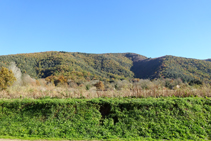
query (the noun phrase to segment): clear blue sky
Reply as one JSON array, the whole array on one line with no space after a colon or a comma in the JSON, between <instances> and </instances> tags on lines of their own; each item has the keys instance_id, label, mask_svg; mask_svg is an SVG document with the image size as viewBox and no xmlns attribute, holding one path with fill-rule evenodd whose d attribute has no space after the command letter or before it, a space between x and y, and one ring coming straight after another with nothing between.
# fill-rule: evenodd
<instances>
[{"instance_id":1,"label":"clear blue sky","mask_svg":"<svg viewBox=\"0 0 211 141\"><path fill-rule=\"evenodd\" d=\"M50 51L87 52L85 53L115 53L132 52L154 58L166 55L171 55L192 58L202 59L211 58L211 0L0 0L0 55L4 55L22 53L28 53Z\"/></svg>"}]
</instances>

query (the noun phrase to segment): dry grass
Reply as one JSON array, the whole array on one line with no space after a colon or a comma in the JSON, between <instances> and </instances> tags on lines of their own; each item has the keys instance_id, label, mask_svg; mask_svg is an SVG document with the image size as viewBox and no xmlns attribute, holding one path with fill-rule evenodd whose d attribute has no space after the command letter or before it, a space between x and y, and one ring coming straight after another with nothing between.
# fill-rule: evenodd
<instances>
[{"instance_id":1,"label":"dry grass","mask_svg":"<svg viewBox=\"0 0 211 141\"><path fill-rule=\"evenodd\" d=\"M18 98L32 98L34 99L46 97L67 98L87 98L87 99L103 97L162 97L173 97L171 96L180 97L196 96L201 97L211 97L211 90L210 86L194 87L188 87L190 86L179 88L180 89L171 90L163 88L162 89L160 88L154 87L150 89L143 89L139 87L135 87L131 89L128 88L119 90L98 91L95 87L91 87L88 91L85 87L80 87L74 88L66 87L44 86L29 85L25 86L14 86L10 87L6 90L2 91L0 91L0 98L5 98L9 99Z\"/></svg>"},{"instance_id":2,"label":"dry grass","mask_svg":"<svg viewBox=\"0 0 211 141\"><path fill-rule=\"evenodd\" d=\"M58 83L57 87L56 87L50 83L47 83L45 79L40 79L36 80L30 77L29 75L25 74L22 75L21 71L14 62L10 64L10 68L13 72L17 80L14 85L15 86L10 87L6 90L0 91L0 98L6 98L10 99L15 98L35 98L33 99L46 97L69 98L87 98L112 97L169 97L173 96L180 97L194 96L203 97L208 96L206 97L211 97L211 89L210 85L203 84L203 86L190 86L186 83L183 83L181 79L156 79L152 81L145 79L138 79L134 83L127 80L116 80L112 83L108 82L104 83L98 80L87 81L82 84L76 84L75 82L71 81L65 84L63 83ZM94 86L98 86L98 90L94 87ZM105 87L106 91L102 91ZM99 86L95 85L99 83ZM178 85L181 88L177 88Z\"/></svg>"}]
</instances>

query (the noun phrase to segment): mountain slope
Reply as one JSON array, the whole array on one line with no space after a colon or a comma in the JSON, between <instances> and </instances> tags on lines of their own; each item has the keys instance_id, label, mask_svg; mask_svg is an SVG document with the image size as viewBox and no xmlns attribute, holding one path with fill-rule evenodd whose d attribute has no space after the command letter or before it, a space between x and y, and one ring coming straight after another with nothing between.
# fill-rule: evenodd
<instances>
[{"instance_id":1,"label":"mountain slope","mask_svg":"<svg viewBox=\"0 0 211 141\"><path fill-rule=\"evenodd\" d=\"M145 79L166 78L180 78L184 81L190 81L194 79L200 80L206 82L211 82L211 64L210 60L201 60L193 59L171 56L165 56L157 58L148 58L144 56L138 54L132 53L116 53L96 54L92 54L73 52L60 52L53 51L49 52L34 53L24 54L20 54L12 55L0 56L0 66L9 66L10 62L15 62L20 69L23 73L27 73L31 76L35 78L45 78L52 75L60 75L71 76L71 79L100 79L104 80L109 79L116 79L139 78Z\"/></svg>"},{"instance_id":2,"label":"mountain slope","mask_svg":"<svg viewBox=\"0 0 211 141\"><path fill-rule=\"evenodd\" d=\"M164 57L142 60L134 63L134 64L131 70L134 72L136 77L143 78L148 78L152 79L157 78L171 78L175 79L176 78L180 78L184 81L188 82L194 79L200 80L206 82L211 82L211 62L203 60L194 59L186 58L171 56L164 56Z\"/></svg>"},{"instance_id":3,"label":"mountain slope","mask_svg":"<svg viewBox=\"0 0 211 141\"><path fill-rule=\"evenodd\" d=\"M211 63L211 59L207 59L204 61L210 61Z\"/></svg>"},{"instance_id":4,"label":"mountain slope","mask_svg":"<svg viewBox=\"0 0 211 141\"><path fill-rule=\"evenodd\" d=\"M160 75L169 78L181 78L186 81L189 81L193 79L201 80L206 82L210 82L211 78L211 62L203 60L193 59L179 57L169 56L165 56L162 64L163 66L163 68Z\"/></svg>"},{"instance_id":5,"label":"mountain slope","mask_svg":"<svg viewBox=\"0 0 211 141\"><path fill-rule=\"evenodd\" d=\"M8 66L10 62L15 62L22 72L27 73L33 77L38 78L43 78L47 77L51 75L74 75L83 77L98 78L110 78L119 79L130 78L134 76L134 73L130 69L134 62L125 56L130 56L130 53L120 53L96 54L78 53L62 52L43 52L41 53L20 54L14 55L0 56L0 66ZM140 55L136 55L136 59L143 58L147 58Z\"/></svg>"}]
</instances>

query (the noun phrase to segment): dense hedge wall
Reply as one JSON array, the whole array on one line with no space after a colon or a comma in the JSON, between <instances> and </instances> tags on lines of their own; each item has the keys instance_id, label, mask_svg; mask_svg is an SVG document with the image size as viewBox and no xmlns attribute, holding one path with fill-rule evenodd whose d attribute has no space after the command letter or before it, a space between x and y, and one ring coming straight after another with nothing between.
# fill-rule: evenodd
<instances>
[{"instance_id":1,"label":"dense hedge wall","mask_svg":"<svg viewBox=\"0 0 211 141\"><path fill-rule=\"evenodd\" d=\"M89 139L93 138L97 139L114 138L142 138L171 139L175 138L180 139L211 139L211 99L205 98L189 97L191 98L168 98L145 98L141 99L133 98L109 99L93 99L89 100L85 99L35 99L0 100L0 136L28 137L51 138L78 139Z\"/></svg>"}]
</instances>

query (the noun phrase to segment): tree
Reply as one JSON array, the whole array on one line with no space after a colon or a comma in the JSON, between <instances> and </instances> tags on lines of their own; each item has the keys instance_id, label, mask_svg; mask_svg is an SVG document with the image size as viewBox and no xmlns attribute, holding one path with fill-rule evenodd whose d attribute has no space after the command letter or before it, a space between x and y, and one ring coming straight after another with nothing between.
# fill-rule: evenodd
<instances>
[{"instance_id":1,"label":"tree","mask_svg":"<svg viewBox=\"0 0 211 141\"><path fill-rule=\"evenodd\" d=\"M189 83L189 85L193 86L194 85L202 85L203 84L202 81L195 79L193 81L192 79Z\"/></svg>"},{"instance_id":2,"label":"tree","mask_svg":"<svg viewBox=\"0 0 211 141\"><path fill-rule=\"evenodd\" d=\"M98 90L104 90L104 85L102 81L100 81L94 85L97 89Z\"/></svg>"},{"instance_id":3,"label":"tree","mask_svg":"<svg viewBox=\"0 0 211 141\"><path fill-rule=\"evenodd\" d=\"M62 75L63 76L59 76L57 80L55 81L55 85L59 85L57 84L63 85L67 85L67 79Z\"/></svg>"},{"instance_id":4,"label":"tree","mask_svg":"<svg viewBox=\"0 0 211 141\"><path fill-rule=\"evenodd\" d=\"M15 80L16 82L16 79L12 71L7 69L8 68L2 67L0 71L0 87L2 90L7 89L7 87L11 86L14 82Z\"/></svg>"}]
</instances>

